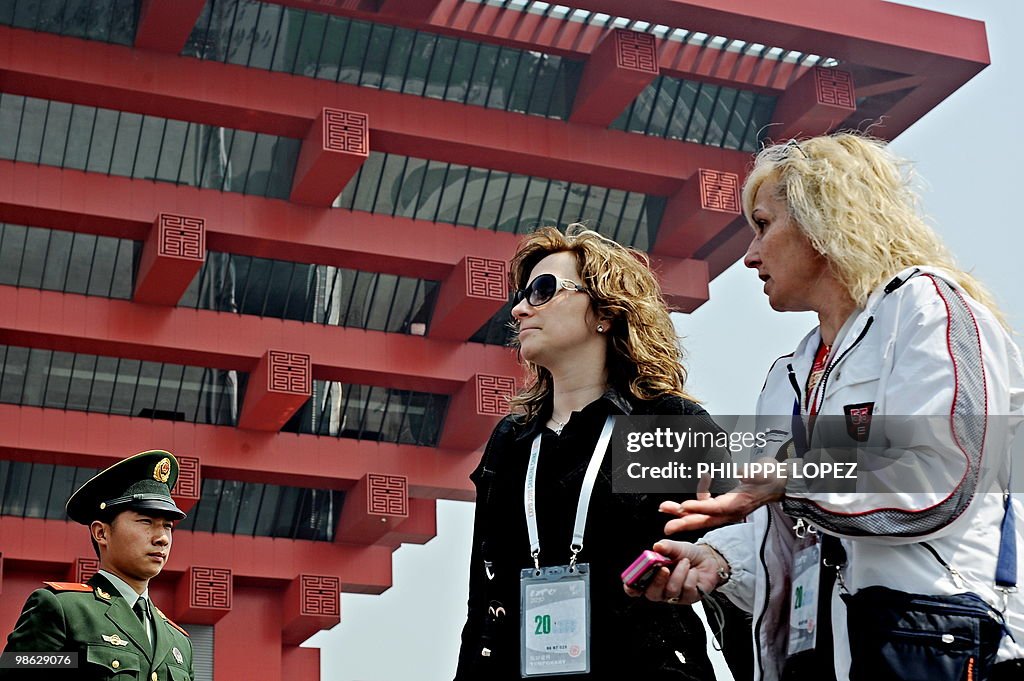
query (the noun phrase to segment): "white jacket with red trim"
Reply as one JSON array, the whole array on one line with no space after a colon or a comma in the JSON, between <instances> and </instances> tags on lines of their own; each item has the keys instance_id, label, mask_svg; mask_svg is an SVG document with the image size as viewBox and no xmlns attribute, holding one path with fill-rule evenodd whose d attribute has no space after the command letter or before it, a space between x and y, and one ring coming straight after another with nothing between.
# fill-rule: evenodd
<instances>
[{"instance_id":1,"label":"white jacket with red trim","mask_svg":"<svg viewBox=\"0 0 1024 681\"><path fill-rule=\"evenodd\" d=\"M824 532L841 537L848 558L842 576L851 593L873 584L913 593L946 594L973 591L1004 613L1016 643L1005 636L998 659L1024 658L1024 601L1019 593L1011 595L1004 611L1004 598L994 584L1010 447L1016 422L1024 412L1024 372L1020 352L991 311L967 296L943 271L922 267L909 269L871 295L865 307L848 321L831 354L815 400L818 415L845 418L851 432L857 431L894 463L876 475L858 470L858 493L788 491L783 501L757 510L744 523L717 529L700 540L716 548L729 561L733 576L720 590L754 617L755 679L777 681L786 657L794 525L799 517ZM770 428L769 447L753 456L775 456L779 448L788 446L797 387L803 391L820 341L817 328L801 341L795 352L774 362L757 405L759 428ZM831 598L837 680L847 680L850 662L845 609L837 585ZM1021 559L1017 566L1018 581L1024 589L1024 504L1019 493L1014 500ZM963 577L957 581L920 542L926 542ZM819 432L812 433L808 460L814 455ZM1015 488L1024 480L1024 466L1017 465Z\"/></svg>"}]
</instances>

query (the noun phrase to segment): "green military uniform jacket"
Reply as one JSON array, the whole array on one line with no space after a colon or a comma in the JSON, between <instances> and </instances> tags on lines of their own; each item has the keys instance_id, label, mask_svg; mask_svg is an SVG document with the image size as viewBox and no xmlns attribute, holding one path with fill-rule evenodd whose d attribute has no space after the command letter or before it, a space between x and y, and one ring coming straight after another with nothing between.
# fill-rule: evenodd
<instances>
[{"instance_id":1,"label":"green military uniform jacket","mask_svg":"<svg viewBox=\"0 0 1024 681\"><path fill-rule=\"evenodd\" d=\"M7 681L18 679L59 679L129 681L194 681L191 643L186 632L170 621L156 607L152 608L154 639L151 647L143 625L114 586L98 573L87 584L49 584L31 594L13 631L9 636L5 652L78 652L78 669L68 671L52 669L32 671L0 669L0 679Z\"/></svg>"}]
</instances>

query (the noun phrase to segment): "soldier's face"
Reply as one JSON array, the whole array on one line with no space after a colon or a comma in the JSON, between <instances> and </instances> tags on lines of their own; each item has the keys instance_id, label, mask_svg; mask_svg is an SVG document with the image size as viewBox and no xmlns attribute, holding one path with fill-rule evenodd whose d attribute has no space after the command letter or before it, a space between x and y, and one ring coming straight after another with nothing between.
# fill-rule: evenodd
<instances>
[{"instance_id":1,"label":"soldier's face","mask_svg":"<svg viewBox=\"0 0 1024 681\"><path fill-rule=\"evenodd\" d=\"M93 529L93 536L101 547L101 566L119 576L132 585L141 585L144 591L146 583L163 569L170 552L174 521L162 516L152 516L132 510L126 510L117 515L111 523L99 523L104 527Z\"/></svg>"}]
</instances>

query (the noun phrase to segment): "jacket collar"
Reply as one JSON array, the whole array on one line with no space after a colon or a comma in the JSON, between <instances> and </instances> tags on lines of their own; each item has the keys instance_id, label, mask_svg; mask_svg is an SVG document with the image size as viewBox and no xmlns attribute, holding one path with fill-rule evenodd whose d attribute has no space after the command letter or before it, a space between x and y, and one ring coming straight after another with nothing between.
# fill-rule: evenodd
<instances>
[{"instance_id":1,"label":"jacket collar","mask_svg":"<svg viewBox=\"0 0 1024 681\"><path fill-rule=\"evenodd\" d=\"M608 414L619 415L631 415L634 408L631 402L627 399L614 387L610 387L599 399L586 406L584 410L600 408ZM526 424L520 433L516 436L517 441L533 437L541 431L551 416L553 406L550 395L535 418Z\"/></svg>"}]
</instances>

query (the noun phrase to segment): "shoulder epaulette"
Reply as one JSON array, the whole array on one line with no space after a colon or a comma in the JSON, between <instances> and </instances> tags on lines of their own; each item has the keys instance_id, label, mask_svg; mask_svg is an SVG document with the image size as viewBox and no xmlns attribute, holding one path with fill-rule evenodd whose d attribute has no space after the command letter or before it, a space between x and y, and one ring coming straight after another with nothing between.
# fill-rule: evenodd
<instances>
[{"instance_id":1,"label":"shoulder epaulette","mask_svg":"<svg viewBox=\"0 0 1024 681\"><path fill-rule=\"evenodd\" d=\"M190 638L188 632L167 617L164 613L154 606L154 608L160 617L171 626L180 632L185 636Z\"/></svg>"},{"instance_id":2,"label":"shoulder epaulette","mask_svg":"<svg viewBox=\"0 0 1024 681\"><path fill-rule=\"evenodd\" d=\"M54 591L61 592L69 591L82 592L92 592L93 588L87 584L81 583L59 582L44 582L45 585Z\"/></svg>"}]
</instances>

